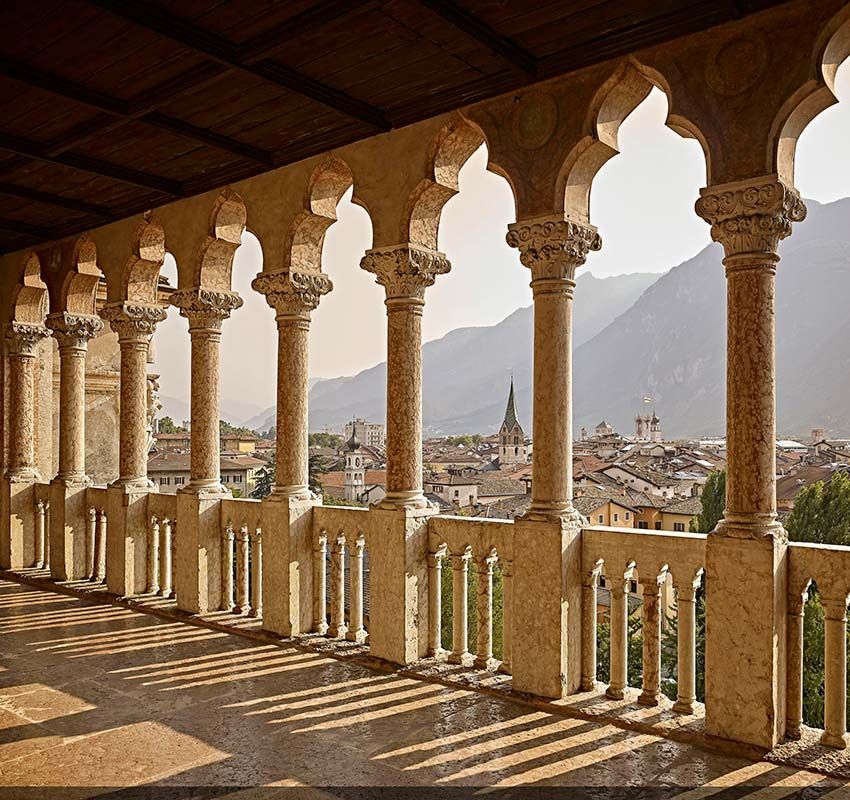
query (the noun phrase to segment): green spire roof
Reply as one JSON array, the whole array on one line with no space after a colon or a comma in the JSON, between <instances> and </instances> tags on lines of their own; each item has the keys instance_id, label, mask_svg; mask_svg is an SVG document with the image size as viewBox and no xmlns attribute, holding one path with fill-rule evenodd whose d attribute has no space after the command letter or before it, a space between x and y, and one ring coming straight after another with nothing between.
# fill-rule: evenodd
<instances>
[{"instance_id":1,"label":"green spire roof","mask_svg":"<svg viewBox=\"0 0 850 800\"><path fill-rule=\"evenodd\" d=\"M515 406L514 387L513 379L511 376L510 390L503 425L507 430L512 430L514 426L519 424Z\"/></svg>"}]
</instances>

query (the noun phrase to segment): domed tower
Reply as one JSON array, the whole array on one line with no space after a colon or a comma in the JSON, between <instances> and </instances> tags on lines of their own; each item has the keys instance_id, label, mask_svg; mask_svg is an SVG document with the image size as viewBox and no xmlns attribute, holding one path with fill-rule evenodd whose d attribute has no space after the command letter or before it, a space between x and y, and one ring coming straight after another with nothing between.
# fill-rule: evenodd
<instances>
[{"instance_id":1,"label":"domed tower","mask_svg":"<svg viewBox=\"0 0 850 800\"><path fill-rule=\"evenodd\" d=\"M650 423L650 441L655 442L661 442L663 439L660 418L653 412Z\"/></svg>"},{"instance_id":2,"label":"domed tower","mask_svg":"<svg viewBox=\"0 0 850 800\"><path fill-rule=\"evenodd\" d=\"M353 432L344 449L345 457L344 498L351 501L359 502L365 489L365 455L356 434Z\"/></svg>"},{"instance_id":3,"label":"domed tower","mask_svg":"<svg viewBox=\"0 0 850 800\"><path fill-rule=\"evenodd\" d=\"M509 395L504 419L499 434L499 462L501 467L527 463L527 448L525 441L524 433L517 416L515 404L513 378L511 378Z\"/></svg>"}]
</instances>

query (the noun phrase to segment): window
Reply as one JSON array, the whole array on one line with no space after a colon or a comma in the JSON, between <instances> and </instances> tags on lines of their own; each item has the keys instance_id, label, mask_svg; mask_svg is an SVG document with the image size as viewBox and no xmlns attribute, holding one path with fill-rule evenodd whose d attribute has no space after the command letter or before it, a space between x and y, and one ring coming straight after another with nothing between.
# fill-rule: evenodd
<instances>
[{"instance_id":1,"label":"window","mask_svg":"<svg viewBox=\"0 0 850 800\"><path fill-rule=\"evenodd\" d=\"M162 476L161 476L159 480L159 482L161 486L166 485L170 485L171 481L170 477Z\"/></svg>"},{"instance_id":2,"label":"window","mask_svg":"<svg viewBox=\"0 0 850 800\"><path fill-rule=\"evenodd\" d=\"M177 485L183 485L186 479L182 476L176 476L174 479L174 484Z\"/></svg>"},{"instance_id":3,"label":"window","mask_svg":"<svg viewBox=\"0 0 850 800\"><path fill-rule=\"evenodd\" d=\"M619 520L619 515L618 513L614 513L613 516L613 520L614 522L618 522Z\"/></svg>"},{"instance_id":4,"label":"window","mask_svg":"<svg viewBox=\"0 0 850 800\"><path fill-rule=\"evenodd\" d=\"M604 516L602 515L598 515L598 523L601 524L604 522Z\"/></svg>"},{"instance_id":5,"label":"window","mask_svg":"<svg viewBox=\"0 0 850 800\"><path fill-rule=\"evenodd\" d=\"M635 581L630 581L630 593L635 594L637 594L638 588L637 582Z\"/></svg>"},{"instance_id":6,"label":"window","mask_svg":"<svg viewBox=\"0 0 850 800\"><path fill-rule=\"evenodd\" d=\"M599 578L599 585L602 589L606 587L606 579L604 575L600 575Z\"/></svg>"},{"instance_id":7,"label":"window","mask_svg":"<svg viewBox=\"0 0 850 800\"><path fill-rule=\"evenodd\" d=\"M626 521L630 521L631 517L630 512L626 512L625 515L625 519Z\"/></svg>"},{"instance_id":8,"label":"window","mask_svg":"<svg viewBox=\"0 0 850 800\"><path fill-rule=\"evenodd\" d=\"M660 521L656 521L658 522L655 522L655 529L658 530L662 530L662 524Z\"/></svg>"},{"instance_id":9,"label":"window","mask_svg":"<svg viewBox=\"0 0 850 800\"><path fill-rule=\"evenodd\" d=\"M459 497L459 490L455 490L454 493L454 497L457 498Z\"/></svg>"},{"instance_id":10,"label":"window","mask_svg":"<svg viewBox=\"0 0 850 800\"><path fill-rule=\"evenodd\" d=\"M685 528L684 523L678 522L677 522L673 524L673 528L674 532L684 532Z\"/></svg>"},{"instance_id":11,"label":"window","mask_svg":"<svg viewBox=\"0 0 850 800\"><path fill-rule=\"evenodd\" d=\"M515 455L518 455L518 452L519 448L517 447L515 447Z\"/></svg>"},{"instance_id":12,"label":"window","mask_svg":"<svg viewBox=\"0 0 850 800\"><path fill-rule=\"evenodd\" d=\"M646 529L648 528L648 524L647 522L643 520L639 520L638 522L637 520L637 527L640 529Z\"/></svg>"}]
</instances>

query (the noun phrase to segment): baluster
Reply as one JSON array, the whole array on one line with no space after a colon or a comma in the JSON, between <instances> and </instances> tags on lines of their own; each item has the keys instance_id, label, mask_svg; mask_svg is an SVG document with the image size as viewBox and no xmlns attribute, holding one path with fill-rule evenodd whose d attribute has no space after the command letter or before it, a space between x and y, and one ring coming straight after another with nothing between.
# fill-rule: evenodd
<instances>
[{"instance_id":1,"label":"baluster","mask_svg":"<svg viewBox=\"0 0 850 800\"><path fill-rule=\"evenodd\" d=\"M601 568L601 564L585 576L582 585L582 670L580 687L582 691L594 691L597 674L597 596L598 578Z\"/></svg>"},{"instance_id":2,"label":"baluster","mask_svg":"<svg viewBox=\"0 0 850 800\"><path fill-rule=\"evenodd\" d=\"M106 556L107 524L108 526L107 514L105 510L100 510L98 513L96 541L95 574L92 579L97 582L104 582L106 574Z\"/></svg>"},{"instance_id":3,"label":"baluster","mask_svg":"<svg viewBox=\"0 0 850 800\"><path fill-rule=\"evenodd\" d=\"M661 588L666 579L666 568L661 574L641 581L643 593L642 614L643 644L643 662L642 691L638 698L638 704L649 706L657 706L661 697L660 684L661 662L661 619L660 606Z\"/></svg>"},{"instance_id":4,"label":"baluster","mask_svg":"<svg viewBox=\"0 0 850 800\"><path fill-rule=\"evenodd\" d=\"M623 699L628 680L628 608L629 588L634 568L630 566L622 576L612 576L610 591L610 682L605 694L612 699Z\"/></svg>"},{"instance_id":5,"label":"baluster","mask_svg":"<svg viewBox=\"0 0 850 800\"><path fill-rule=\"evenodd\" d=\"M497 558L497 552L493 548L488 555L478 561L477 601L477 650L474 666L480 669L491 670L498 664L493 657L492 641L493 637L493 571Z\"/></svg>"},{"instance_id":6,"label":"baluster","mask_svg":"<svg viewBox=\"0 0 850 800\"><path fill-rule=\"evenodd\" d=\"M501 672L510 674L512 667L512 633L514 606L513 577L513 561L503 561L502 565L503 593L503 609L502 620L503 634Z\"/></svg>"},{"instance_id":7,"label":"baluster","mask_svg":"<svg viewBox=\"0 0 850 800\"><path fill-rule=\"evenodd\" d=\"M364 643L368 636L363 624L364 611L363 584L363 573L365 542L364 536L360 535L356 539L350 555L350 626L345 638L356 643Z\"/></svg>"},{"instance_id":8,"label":"baluster","mask_svg":"<svg viewBox=\"0 0 850 800\"><path fill-rule=\"evenodd\" d=\"M820 740L821 744L842 749L847 747L846 722L846 621L846 595L837 597L823 597L824 619L824 666L825 670L824 691L824 731Z\"/></svg>"},{"instance_id":9,"label":"baluster","mask_svg":"<svg viewBox=\"0 0 850 800\"><path fill-rule=\"evenodd\" d=\"M464 552L459 555L452 555L453 578L452 583L453 590L452 594L453 634L452 651L448 659L451 663L462 664L469 655L468 646L468 569L472 554L471 547L467 546Z\"/></svg>"},{"instance_id":10,"label":"baluster","mask_svg":"<svg viewBox=\"0 0 850 800\"><path fill-rule=\"evenodd\" d=\"M223 534L222 545L221 588L221 610L229 612L233 610L234 602L234 585L233 581L234 559L234 540L235 536L232 523L228 520Z\"/></svg>"},{"instance_id":11,"label":"baluster","mask_svg":"<svg viewBox=\"0 0 850 800\"><path fill-rule=\"evenodd\" d=\"M43 500L39 499L36 503L35 510L35 554L34 567L39 569L44 567L45 563L45 504Z\"/></svg>"},{"instance_id":12,"label":"baluster","mask_svg":"<svg viewBox=\"0 0 850 800\"><path fill-rule=\"evenodd\" d=\"M89 580L93 580L96 572L96 564L95 543L96 537L97 515L96 509L93 506L88 508L88 522L86 530L86 563L85 578Z\"/></svg>"},{"instance_id":13,"label":"baluster","mask_svg":"<svg viewBox=\"0 0 850 800\"><path fill-rule=\"evenodd\" d=\"M233 609L234 614L242 614L250 610L249 589L249 537L247 525L242 524L236 537L236 603Z\"/></svg>"},{"instance_id":14,"label":"baluster","mask_svg":"<svg viewBox=\"0 0 850 800\"><path fill-rule=\"evenodd\" d=\"M49 571L50 567L50 561L51 545L50 541L51 519L50 506L49 501L45 501L45 526L44 549L44 568Z\"/></svg>"},{"instance_id":15,"label":"baluster","mask_svg":"<svg viewBox=\"0 0 850 800\"><path fill-rule=\"evenodd\" d=\"M441 646L442 624L442 592L441 594L443 561L446 555L446 545L442 545L437 551L428 555L429 580L429 645L428 654L433 657L438 657L444 652Z\"/></svg>"},{"instance_id":16,"label":"baluster","mask_svg":"<svg viewBox=\"0 0 850 800\"><path fill-rule=\"evenodd\" d=\"M803 685L803 653L805 604L808 598L808 585L803 593L790 591L788 601L787 656L786 668L787 672L786 724L785 737L798 740L802 737Z\"/></svg>"},{"instance_id":17,"label":"baluster","mask_svg":"<svg viewBox=\"0 0 850 800\"><path fill-rule=\"evenodd\" d=\"M322 531L317 538L313 557L314 569L314 632L323 636L328 633L327 616L327 532Z\"/></svg>"},{"instance_id":18,"label":"baluster","mask_svg":"<svg viewBox=\"0 0 850 800\"><path fill-rule=\"evenodd\" d=\"M160 596L164 598L169 598L173 596L173 572L174 554L173 550L174 546L173 527L172 522L167 518L162 521L160 533L162 538L160 544Z\"/></svg>"},{"instance_id":19,"label":"baluster","mask_svg":"<svg viewBox=\"0 0 850 800\"><path fill-rule=\"evenodd\" d=\"M153 594L157 594L160 588L159 581L159 572L160 566L159 562L160 544L160 527L158 519L154 516L151 520L151 526L149 532L149 540L147 572L148 583L147 592Z\"/></svg>"},{"instance_id":20,"label":"baluster","mask_svg":"<svg viewBox=\"0 0 850 800\"><path fill-rule=\"evenodd\" d=\"M676 585L678 628L677 659L677 699L673 707L674 711L689 714L694 712L696 700L696 594L701 582L702 569L696 577Z\"/></svg>"},{"instance_id":21,"label":"baluster","mask_svg":"<svg viewBox=\"0 0 850 800\"><path fill-rule=\"evenodd\" d=\"M331 609L329 635L333 637L345 637L347 630L347 626L345 622L345 599L344 595L345 577L345 558L346 540L344 534L339 534L335 540L331 553Z\"/></svg>"},{"instance_id":22,"label":"baluster","mask_svg":"<svg viewBox=\"0 0 850 800\"><path fill-rule=\"evenodd\" d=\"M263 572L262 535L262 529L256 526L252 543L251 570L251 607L248 615L256 618L262 616L262 594Z\"/></svg>"}]
</instances>

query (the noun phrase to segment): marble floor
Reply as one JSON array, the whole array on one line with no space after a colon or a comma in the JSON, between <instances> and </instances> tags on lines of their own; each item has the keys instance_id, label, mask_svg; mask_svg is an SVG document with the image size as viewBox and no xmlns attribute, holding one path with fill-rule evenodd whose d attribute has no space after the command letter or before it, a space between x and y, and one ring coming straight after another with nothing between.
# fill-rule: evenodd
<instances>
[{"instance_id":1,"label":"marble floor","mask_svg":"<svg viewBox=\"0 0 850 800\"><path fill-rule=\"evenodd\" d=\"M651 735L633 733L603 722L567 718L492 696L397 675L377 673L356 664L151 616L121 607L100 604L0 580L0 799L21 800L105 797L134 798L412 798L485 796L519 798L643 797L650 798L850 798L850 790L816 773L721 755Z\"/></svg>"}]
</instances>

